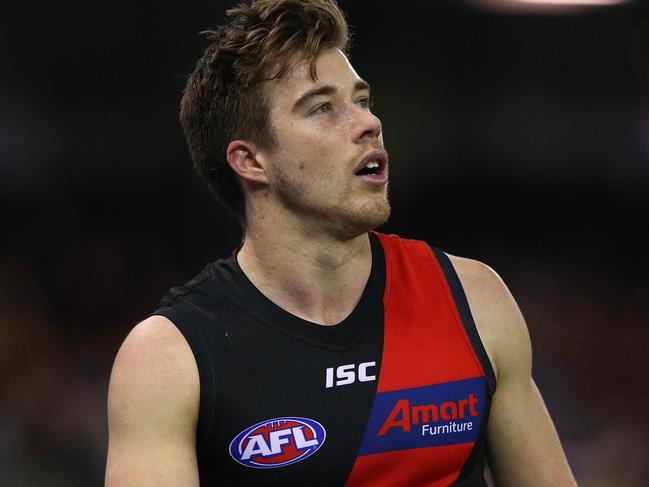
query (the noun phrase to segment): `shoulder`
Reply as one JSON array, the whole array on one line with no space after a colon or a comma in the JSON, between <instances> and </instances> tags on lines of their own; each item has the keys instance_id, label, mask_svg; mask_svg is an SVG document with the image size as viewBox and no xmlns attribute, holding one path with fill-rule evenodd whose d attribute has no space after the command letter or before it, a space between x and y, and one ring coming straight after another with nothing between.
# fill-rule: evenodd
<instances>
[{"instance_id":1,"label":"shoulder","mask_svg":"<svg viewBox=\"0 0 649 487\"><path fill-rule=\"evenodd\" d=\"M513 299L509 290L501 278L491 267L477 260L455 256L447 254L457 273L468 299L471 298L475 302L480 304L479 311L484 313L488 312L504 313L513 312L512 306Z\"/></svg>"},{"instance_id":2,"label":"shoulder","mask_svg":"<svg viewBox=\"0 0 649 487\"><path fill-rule=\"evenodd\" d=\"M184 373L193 359L189 345L180 331L168 318L160 315L153 315L140 323L132 329L122 344L116 359L116 365L144 365L151 369L164 368L167 372L178 373Z\"/></svg>"},{"instance_id":3,"label":"shoulder","mask_svg":"<svg viewBox=\"0 0 649 487\"><path fill-rule=\"evenodd\" d=\"M527 327L517 304L507 286L498 274L489 266L476 260L449 255L450 260L457 273L467 298L468 303L482 341L494 367L497 376L501 376L513 367L519 366L527 362L531 351Z\"/></svg>"},{"instance_id":4,"label":"shoulder","mask_svg":"<svg viewBox=\"0 0 649 487\"><path fill-rule=\"evenodd\" d=\"M124 341L116 357L111 377L109 393L109 414L115 413L121 417L131 414L144 415L148 414L163 415L177 410L192 418L197 417L198 409L199 376L193 354L186 340L176 326L167 318L155 315L145 320L133 328Z\"/></svg>"},{"instance_id":5,"label":"shoulder","mask_svg":"<svg viewBox=\"0 0 649 487\"><path fill-rule=\"evenodd\" d=\"M108 398L108 424L109 436L106 469L106 485L160 485L161 479L168 485L198 485L198 473L195 447L199 402L199 387L197 370L189 347L180 333L169 320L160 316L153 316L136 326L125 340L117 355L111 376Z\"/></svg>"}]
</instances>

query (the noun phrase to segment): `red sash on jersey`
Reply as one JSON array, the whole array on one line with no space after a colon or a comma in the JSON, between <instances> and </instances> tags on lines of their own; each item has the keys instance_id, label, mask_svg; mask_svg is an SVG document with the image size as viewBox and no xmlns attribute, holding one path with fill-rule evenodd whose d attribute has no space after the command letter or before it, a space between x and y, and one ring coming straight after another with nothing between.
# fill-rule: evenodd
<instances>
[{"instance_id":1,"label":"red sash on jersey","mask_svg":"<svg viewBox=\"0 0 649 487\"><path fill-rule=\"evenodd\" d=\"M450 485L455 481L473 449L483 418L487 391L485 373L466 333L442 270L431 249L425 243L377 233L385 252L386 266L386 284L384 296L384 347L377 391L362 445L345 487L432 486L438 487Z\"/></svg>"}]
</instances>

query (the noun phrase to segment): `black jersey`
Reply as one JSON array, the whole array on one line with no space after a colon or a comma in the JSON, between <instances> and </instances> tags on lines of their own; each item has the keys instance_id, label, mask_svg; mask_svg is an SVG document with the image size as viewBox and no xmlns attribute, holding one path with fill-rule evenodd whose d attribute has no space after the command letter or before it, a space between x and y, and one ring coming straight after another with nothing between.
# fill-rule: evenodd
<instances>
[{"instance_id":1,"label":"black jersey","mask_svg":"<svg viewBox=\"0 0 649 487\"><path fill-rule=\"evenodd\" d=\"M484 485L484 434L494 382L493 373L472 321L461 286L446 256L422 243L371 233L372 269L361 299L351 314L336 326L321 326L296 317L270 301L246 277L233 255L210 264L191 282L171 290L152 314L167 316L183 333L196 359L200 381L200 407L197 434L197 452L201 485L253 486L434 485Z\"/></svg>"}]
</instances>

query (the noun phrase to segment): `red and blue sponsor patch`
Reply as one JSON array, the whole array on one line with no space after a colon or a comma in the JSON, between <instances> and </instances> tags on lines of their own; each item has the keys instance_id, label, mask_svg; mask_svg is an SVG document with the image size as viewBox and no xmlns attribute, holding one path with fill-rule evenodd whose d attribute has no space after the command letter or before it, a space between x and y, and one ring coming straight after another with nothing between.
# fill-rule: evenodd
<instances>
[{"instance_id":1,"label":"red and blue sponsor patch","mask_svg":"<svg viewBox=\"0 0 649 487\"><path fill-rule=\"evenodd\" d=\"M321 447L326 438L326 432L323 426L315 420L299 417L284 417L263 421L247 428L236 436L230 444L229 449L230 454L235 461L247 467L264 469L281 467L293 464L303 460L312 455Z\"/></svg>"},{"instance_id":2,"label":"red and blue sponsor patch","mask_svg":"<svg viewBox=\"0 0 649 487\"><path fill-rule=\"evenodd\" d=\"M359 454L364 455L406 449L456 444L476 441L479 432L485 405L486 382L484 377L470 379L414 388L378 393L375 399Z\"/></svg>"}]
</instances>

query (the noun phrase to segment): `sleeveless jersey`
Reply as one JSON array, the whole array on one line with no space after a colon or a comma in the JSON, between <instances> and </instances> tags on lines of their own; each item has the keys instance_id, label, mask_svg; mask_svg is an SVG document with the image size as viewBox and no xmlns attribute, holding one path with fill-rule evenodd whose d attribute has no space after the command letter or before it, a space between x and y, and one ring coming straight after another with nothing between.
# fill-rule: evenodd
<instances>
[{"instance_id":1,"label":"sleeveless jersey","mask_svg":"<svg viewBox=\"0 0 649 487\"><path fill-rule=\"evenodd\" d=\"M345 486L349 487L428 486L484 486L485 433L496 379L474 323L460 282L447 255L423 242L369 232L373 268L359 303L347 318L335 326L321 326L296 317L266 298L248 279L237 263L235 251L229 258L209 264L200 275L182 287L171 289L152 314L165 316L177 326L190 345L198 367L200 382L200 406L197 430L197 452L201 486Z\"/></svg>"}]
</instances>

